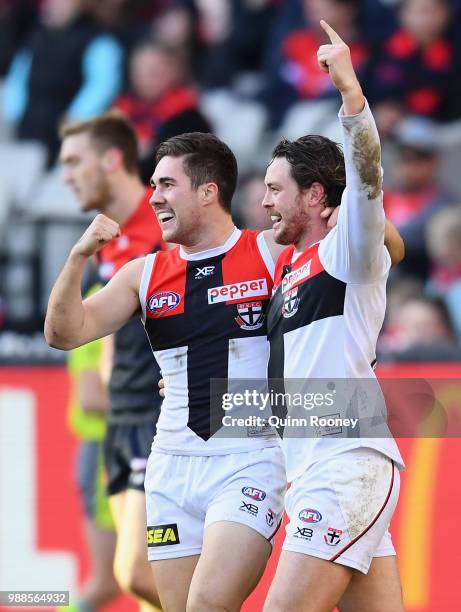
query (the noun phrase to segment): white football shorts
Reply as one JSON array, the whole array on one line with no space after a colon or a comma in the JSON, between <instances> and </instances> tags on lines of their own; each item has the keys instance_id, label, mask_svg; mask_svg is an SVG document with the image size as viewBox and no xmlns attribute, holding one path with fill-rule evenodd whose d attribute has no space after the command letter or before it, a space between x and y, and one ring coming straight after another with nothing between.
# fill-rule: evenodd
<instances>
[{"instance_id":1,"label":"white football shorts","mask_svg":"<svg viewBox=\"0 0 461 612\"><path fill-rule=\"evenodd\" d=\"M204 532L207 526L217 521L229 521L247 525L271 542L282 521L286 480L284 456L279 445L246 452L209 456L186 456L152 452L148 461L145 482L147 521L148 559L152 561L200 554Z\"/></svg>"},{"instance_id":2,"label":"white football shorts","mask_svg":"<svg viewBox=\"0 0 461 612\"><path fill-rule=\"evenodd\" d=\"M286 537L283 550L302 553L348 566L367 574L373 557L396 555L388 528L398 499L400 484L400 475L392 460L378 451L368 448L359 448L343 452L313 464L293 482L286 495L286 510L290 521L286 528Z\"/></svg>"}]
</instances>

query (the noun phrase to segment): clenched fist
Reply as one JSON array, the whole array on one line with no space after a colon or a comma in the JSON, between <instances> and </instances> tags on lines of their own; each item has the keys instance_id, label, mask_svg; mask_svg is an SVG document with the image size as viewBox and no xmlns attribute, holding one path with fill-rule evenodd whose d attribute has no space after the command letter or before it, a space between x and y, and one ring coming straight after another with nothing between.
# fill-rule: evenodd
<instances>
[{"instance_id":1,"label":"clenched fist","mask_svg":"<svg viewBox=\"0 0 461 612\"><path fill-rule=\"evenodd\" d=\"M120 235L120 227L118 223L102 214L98 214L86 230L73 249L74 252L85 257L90 257L100 249L116 237Z\"/></svg>"}]
</instances>

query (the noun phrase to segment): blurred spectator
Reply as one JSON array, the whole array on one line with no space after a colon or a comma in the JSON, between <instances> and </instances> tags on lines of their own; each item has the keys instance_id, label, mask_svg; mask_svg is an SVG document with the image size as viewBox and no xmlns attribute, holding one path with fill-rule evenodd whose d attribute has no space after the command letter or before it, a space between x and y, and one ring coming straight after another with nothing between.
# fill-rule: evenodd
<instances>
[{"instance_id":1,"label":"blurred spectator","mask_svg":"<svg viewBox=\"0 0 461 612\"><path fill-rule=\"evenodd\" d=\"M446 304L455 327L458 337L461 338L461 209L458 205L438 212L429 222L426 228L426 239L428 252L431 260L431 272L428 287L429 292L442 298Z\"/></svg>"},{"instance_id":2,"label":"blurred spectator","mask_svg":"<svg viewBox=\"0 0 461 612\"><path fill-rule=\"evenodd\" d=\"M23 140L34 140L43 143L48 151L50 164L54 159L59 149L57 125L64 118L79 120L89 117L105 109L110 105L120 89L122 74L122 51L115 39L102 32L83 10L83 0L44 0L41 6L41 23L31 33L21 51L16 54L6 80L5 89L5 115L7 120L17 124L17 136Z\"/></svg>"},{"instance_id":3,"label":"blurred spectator","mask_svg":"<svg viewBox=\"0 0 461 612\"><path fill-rule=\"evenodd\" d=\"M368 59L370 51L368 45L361 35L358 28L358 12L361 3L357 0L302 0L304 23L302 27L288 34L281 42L279 63L269 77L269 83L263 97L271 113L271 123L274 128L279 125L285 113L292 104L301 100L315 100L332 98L338 95L328 75L319 68L317 58L318 47L329 42L319 24L321 18L326 20L349 45L354 66L359 75L362 73Z\"/></svg>"},{"instance_id":4,"label":"blurred spectator","mask_svg":"<svg viewBox=\"0 0 461 612\"><path fill-rule=\"evenodd\" d=\"M384 354L380 357L386 361L461 361L461 350L455 336L452 323L445 304L437 298L423 297L414 297L409 299L401 305L394 333L394 350Z\"/></svg>"},{"instance_id":5,"label":"blurred spectator","mask_svg":"<svg viewBox=\"0 0 461 612\"><path fill-rule=\"evenodd\" d=\"M16 51L22 44L27 33L33 24L36 17L35 0L0 0L0 78L5 75L13 57Z\"/></svg>"},{"instance_id":6,"label":"blurred spectator","mask_svg":"<svg viewBox=\"0 0 461 612\"><path fill-rule=\"evenodd\" d=\"M264 230L272 227L272 222L266 211L261 204L264 198L266 189L264 181L264 173L252 172L243 179L236 195L235 215L238 227L256 230Z\"/></svg>"},{"instance_id":7,"label":"blurred spectator","mask_svg":"<svg viewBox=\"0 0 461 612\"><path fill-rule=\"evenodd\" d=\"M200 83L207 88L218 88L231 86L233 79L242 72L258 70L261 66L263 52L271 30L272 20L276 12L278 0L177 0L174 12L179 25L179 7L188 12L193 21L195 37L193 69Z\"/></svg>"},{"instance_id":8,"label":"blurred spectator","mask_svg":"<svg viewBox=\"0 0 461 612\"><path fill-rule=\"evenodd\" d=\"M196 90L187 83L184 60L181 52L160 43L147 42L135 49L130 62L130 90L116 101L115 106L127 116L134 126L139 145L143 181L147 182L152 174L153 170L155 148L160 142L180 133L197 131L210 132L210 126L198 107L199 98Z\"/></svg>"},{"instance_id":9,"label":"blurred spectator","mask_svg":"<svg viewBox=\"0 0 461 612\"><path fill-rule=\"evenodd\" d=\"M162 43L177 49L182 49L190 61L194 43L195 17L195 13L192 6L187 6L183 3L176 3L166 10L153 21L151 31L154 39Z\"/></svg>"},{"instance_id":10,"label":"blurred spectator","mask_svg":"<svg viewBox=\"0 0 461 612\"><path fill-rule=\"evenodd\" d=\"M144 38L148 35L149 27L149 22L141 13L142 6L146 4L146 0L86 0L88 9L91 14L104 30L114 36L121 45L123 49L125 58L129 57L134 47Z\"/></svg>"},{"instance_id":11,"label":"blurred spectator","mask_svg":"<svg viewBox=\"0 0 461 612\"><path fill-rule=\"evenodd\" d=\"M378 352L385 352L393 351L399 343L395 339L399 323L400 308L409 300L415 298L423 297L424 286L422 282L415 277L401 275L389 281L387 288L387 300L384 324L379 337L378 344Z\"/></svg>"},{"instance_id":12,"label":"blurred spectator","mask_svg":"<svg viewBox=\"0 0 461 612\"><path fill-rule=\"evenodd\" d=\"M435 125L425 118L411 117L401 122L394 134L397 151L392 170L395 186L392 190L385 190L384 204L387 218L396 225L404 240L406 253L405 259L399 267L404 272L417 275L421 279L427 279L429 264L424 237L424 230L427 223L434 214L450 203L450 197L440 189L437 183L438 158L439 143Z\"/></svg>"},{"instance_id":13,"label":"blurred spectator","mask_svg":"<svg viewBox=\"0 0 461 612\"><path fill-rule=\"evenodd\" d=\"M449 94L451 90L450 82L455 76L454 71L459 54L450 27L451 8L449 0L403 0L399 12L399 26L395 33L378 46L370 63L365 86L366 95L374 105L374 113L380 132L383 136L389 134L396 122L408 113L425 116L440 120L452 118L452 113L447 110L450 105ZM461 115L461 109L457 108L457 115Z\"/></svg>"}]
</instances>

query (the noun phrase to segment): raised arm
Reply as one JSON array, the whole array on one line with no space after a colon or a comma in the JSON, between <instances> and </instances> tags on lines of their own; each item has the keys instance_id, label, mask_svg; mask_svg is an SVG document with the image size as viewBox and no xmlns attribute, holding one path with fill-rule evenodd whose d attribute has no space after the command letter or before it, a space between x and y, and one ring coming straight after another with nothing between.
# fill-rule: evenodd
<instances>
[{"instance_id":1,"label":"raised arm","mask_svg":"<svg viewBox=\"0 0 461 612\"><path fill-rule=\"evenodd\" d=\"M139 310L138 289L144 263L143 259L135 260L125 265L104 288L83 302L81 294L81 279L87 260L96 252L120 233L118 224L103 215L98 215L87 229L79 241L73 248L51 292L45 322L45 337L48 344L55 348L68 350L117 331L121 327Z\"/></svg>"},{"instance_id":2,"label":"raised arm","mask_svg":"<svg viewBox=\"0 0 461 612\"><path fill-rule=\"evenodd\" d=\"M330 44L322 45L318 51L318 59L321 69L328 72L335 86L341 94L343 104L339 116L343 130L344 157L346 173L346 187L344 191L338 217L338 225L326 240L319 253L324 264L332 272L349 282L372 282L386 271L390 262L384 247L384 237L385 219L383 206L381 156L379 137L373 117L363 94L352 64L349 48L329 25L322 21L321 25L330 39ZM330 242L335 241L335 248Z\"/></svg>"}]
</instances>

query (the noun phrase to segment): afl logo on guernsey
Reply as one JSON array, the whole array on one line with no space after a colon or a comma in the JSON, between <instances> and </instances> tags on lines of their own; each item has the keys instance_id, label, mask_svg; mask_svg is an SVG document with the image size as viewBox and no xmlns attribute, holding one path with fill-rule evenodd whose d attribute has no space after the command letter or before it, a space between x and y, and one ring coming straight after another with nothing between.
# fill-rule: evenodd
<instances>
[{"instance_id":1,"label":"afl logo on guernsey","mask_svg":"<svg viewBox=\"0 0 461 612\"><path fill-rule=\"evenodd\" d=\"M305 522L310 523L317 523L321 521L322 520L322 516L320 512L315 509L310 508L306 508L302 510L301 510L299 514L299 519Z\"/></svg>"},{"instance_id":2,"label":"afl logo on guernsey","mask_svg":"<svg viewBox=\"0 0 461 612\"><path fill-rule=\"evenodd\" d=\"M256 501L260 501L264 500L266 496L265 492L257 488L248 486L246 486L242 488L242 493L246 496Z\"/></svg>"},{"instance_id":3,"label":"afl logo on guernsey","mask_svg":"<svg viewBox=\"0 0 461 612\"><path fill-rule=\"evenodd\" d=\"M181 296L177 293L173 291L161 291L150 296L147 302L147 309L153 316L159 316L177 307L181 300Z\"/></svg>"}]
</instances>

